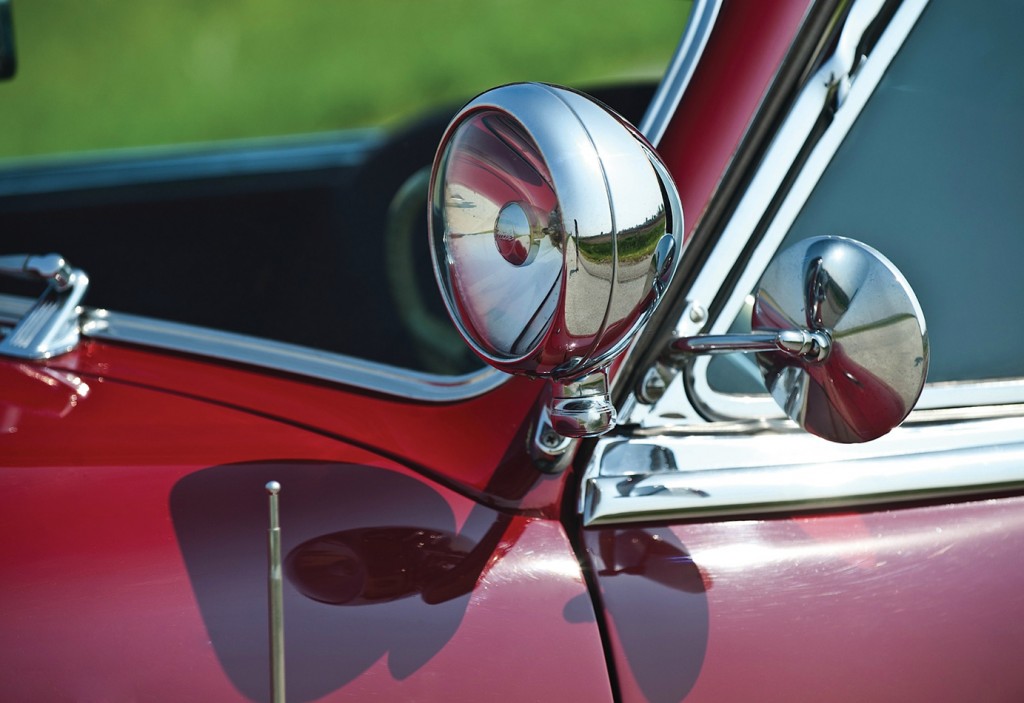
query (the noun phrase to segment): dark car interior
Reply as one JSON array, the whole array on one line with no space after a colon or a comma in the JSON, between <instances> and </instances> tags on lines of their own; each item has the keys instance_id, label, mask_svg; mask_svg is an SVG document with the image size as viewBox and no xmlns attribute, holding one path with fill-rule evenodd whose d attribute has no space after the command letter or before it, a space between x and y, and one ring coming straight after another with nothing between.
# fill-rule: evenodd
<instances>
[{"instance_id":1,"label":"dark car interior","mask_svg":"<svg viewBox=\"0 0 1024 703\"><path fill-rule=\"evenodd\" d=\"M0 217L5 253L59 253L91 277L85 305L269 338L432 373L459 374L479 368L479 363L455 335L434 284L426 233L426 169L430 164L444 128L460 106L451 105L420 118L388 134L364 133L347 140L298 140L257 146L211 147L152 154L109 155L0 170ZM640 120L656 86L652 82L587 90L635 124ZM0 292L32 295L34 288L20 282L1 281ZM395 243L388 254L388 238L409 249L396 264ZM419 326L414 318L431 317L434 325Z\"/></svg>"}]
</instances>

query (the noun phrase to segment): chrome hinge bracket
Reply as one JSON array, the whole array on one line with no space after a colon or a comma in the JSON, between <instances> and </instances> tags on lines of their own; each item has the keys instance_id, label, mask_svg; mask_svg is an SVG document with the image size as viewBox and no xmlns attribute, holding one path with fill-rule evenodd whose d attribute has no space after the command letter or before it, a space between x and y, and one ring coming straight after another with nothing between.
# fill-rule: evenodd
<instances>
[{"instance_id":1,"label":"chrome hinge bracket","mask_svg":"<svg viewBox=\"0 0 1024 703\"><path fill-rule=\"evenodd\" d=\"M885 4L885 0L858 0L852 7L839 34L834 52L816 73L829 89L829 98L832 103L833 109L837 110L845 101L849 93L854 75L865 57L857 52L861 41L870 26L880 14Z\"/></svg>"},{"instance_id":2,"label":"chrome hinge bracket","mask_svg":"<svg viewBox=\"0 0 1024 703\"><path fill-rule=\"evenodd\" d=\"M24 279L44 281L47 285L41 296L0 342L0 355L26 359L45 359L70 351L77 345L80 335L78 306L88 286L88 277L82 270L73 268L59 254L35 255L19 254L0 256L0 274Z\"/></svg>"}]
</instances>

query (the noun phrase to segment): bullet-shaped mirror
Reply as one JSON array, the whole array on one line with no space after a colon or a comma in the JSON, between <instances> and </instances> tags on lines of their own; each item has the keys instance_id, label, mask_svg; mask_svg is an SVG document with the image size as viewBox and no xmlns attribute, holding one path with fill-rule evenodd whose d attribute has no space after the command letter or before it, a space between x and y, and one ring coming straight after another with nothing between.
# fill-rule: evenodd
<instances>
[{"instance_id":1,"label":"bullet-shaped mirror","mask_svg":"<svg viewBox=\"0 0 1024 703\"><path fill-rule=\"evenodd\" d=\"M505 86L486 92L460 110L441 141L431 178L430 225L435 271L448 311L464 339L484 361L504 371L551 379L554 384L548 409L554 429L567 436L589 436L609 430L615 419L607 388L607 366L646 321L670 281L681 245L682 213L673 183L652 148L634 128L612 111L578 92L549 85L529 83Z\"/></svg>"}]
</instances>

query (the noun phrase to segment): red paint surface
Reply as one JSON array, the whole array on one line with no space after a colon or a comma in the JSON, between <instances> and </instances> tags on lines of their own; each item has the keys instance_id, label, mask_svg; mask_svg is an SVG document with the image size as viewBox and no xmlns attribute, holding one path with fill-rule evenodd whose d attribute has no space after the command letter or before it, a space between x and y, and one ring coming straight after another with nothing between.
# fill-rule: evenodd
<instances>
[{"instance_id":1,"label":"red paint surface","mask_svg":"<svg viewBox=\"0 0 1024 703\"><path fill-rule=\"evenodd\" d=\"M304 596L291 580L284 585L290 700L479 700L480 689L501 690L518 699L566 698L581 691L589 701L610 699L609 682L593 612L575 556L558 522L499 513L445 488L398 463L336 439L228 407L110 380L36 373L45 367L0 363L0 489L5 497L0 519L8 565L0 590L4 619L0 640L6 700L265 700L267 696L266 593L266 480L281 481L283 548L286 554L318 537L378 530L448 535L459 547L440 568L455 570L448 581L434 567L417 588L388 591L390 599L349 607L322 603ZM380 584L400 582L404 565L371 555L366 565ZM229 388L231 373L220 376L221 391Z\"/></svg>"},{"instance_id":2,"label":"red paint surface","mask_svg":"<svg viewBox=\"0 0 1024 703\"><path fill-rule=\"evenodd\" d=\"M1024 608L1019 555L1024 547L1024 497L854 514L699 524L636 531L628 537L641 543L658 536L675 546L646 550L625 570L598 575L616 644L616 663L625 701L673 701L664 679L656 679L644 663L660 656L662 677L677 677L677 688L689 686L688 703L707 701L1020 701L1024 695L1024 672L1018 664L1024 636L1018 615ZM597 560L611 530L587 531L587 546ZM653 624L646 639L632 635L626 615ZM699 672L694 680L682 680L678 672ZM693 571L699 572L702 588L693 588ZM662 623L690 625L686 629L666 627ZM688 555L680 567L679 552ZM663 579L674 568L674 580Z\"/></svg>"},{"instance_id":3,"label":"red paint surface","mask_svg":"<svg viewBox=\"0 0 1024 703\"><path fill-rule=\"evenodd\" d=\"M113 379L238 408L376 450L418 468L441 481L503 508L556 517L565 476L549 477L538 474L526 455L526 437L544 382L514 377L493 392L473 399L445 404L412 402L404 398L375 394L341 385L192 357L88 340L72 353L54 359L48 366L90 379ZM131 422L136 410L128 406L110 409L107 423ZM123 444L112 452L130 451L138 434L123 433ZM10 398L16 402L27 402L28 396Z\"/></svg>"},{"instance_id":4,"label":"red paint surface","mask_svg":"<svg viewBox=\"0 0 1024 703\"><path fill-rule=\"evenodd\" d=\"M749 0L745 2L726 2L720 12L705 52L676 113L658 147L659 153L673 175L683 205L687 237L693 231L728 165L795 35L809 5L808 0L790 0L763 2Z\"/></svg>"},{"instance_id":5,"label":"red paint surface","mask_svg":"<svg viewBox=\"0 0 1024 703\"><path fill-rule=\"evenodd\" d=\"M489 694L515 700L608 700L612 696L593 607L563 527L556 519L567 479L542 477L526 462L524 440L544 384L517 378L483 397L442 405L419 403L291 376L112 344L91 342L49 364L0 363L0 488L6 496L0 518L9 565L0 592L4 619L0 634L6 700L266 700L263 483L281 480L284 550L293 565L285 590L290 700L479 700ZM1024 675L1017 663L1024 644L1019 557L1024 545L1024 497L852 514L583 531L599 586L622 700L752 701L793 700L1022 700ZM806 9L802 3L727 3L703 62L659 150L679 184L691 232L737 147ZM365 569L366 580L311 567L308 550L326 545ZM434 539L433 562L404 559L405 539Z\"/></svg>"}]
</instances>

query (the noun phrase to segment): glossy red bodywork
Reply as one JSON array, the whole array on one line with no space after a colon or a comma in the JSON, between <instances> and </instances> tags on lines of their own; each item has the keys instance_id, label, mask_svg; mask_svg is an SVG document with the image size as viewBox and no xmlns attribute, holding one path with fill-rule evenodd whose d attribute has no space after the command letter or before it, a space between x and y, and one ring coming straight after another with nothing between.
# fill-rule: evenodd
<instances>
[{"instance_id":1,"label":"glossy red bodywork","mask_svg":"<svg viewBox=\"0 0 1024 703\"><path fill-rule=\"evenodd\" d=\"M686 233L690 234L706 208L714 191L737 149L811 3L807 0L784 0L777 2L727 2L723 5L700 63L683 98L658 147L658 152L674 177L684 210Z\"/></svg>"},{"instance_id":2,"label":"glossy red bodywork","mask_svg":"<svg viewBox=\"0 0 1024 703\"><path fill-rule=\"evenodd\" d=\"M0 524L6 545L0 635L5 700L269 700L265 571L266 481L281 481L289 701L372 700L770 701L775 700L1021 700L1024 682L1015 663L1024 641L1013 618L1023 607L1018 556L1024 544L1024 498L797 517L583 529L570 506L582 466L556 477L539 474L526 453L532 422L545 391L543 383L516 377L484 396L445 404L425 403L228 363L90 340L75 351L42 364L0 360ZM689 233L704 212L807 9L808 1L725 3L705 56L658 150L679 185Z\"/></svg>"},{"instance_id":3,"label":"glossy red bodywork","mask_svg":"<svg viewBox=\"0 0 1024 703\"><path fill-rule=\"evenodd\" d=\"M4 624L0 631L6 700L266 700L269 696L266 597L266 481L281 481L283 548L290 565L285 592L289 700L478 700L481 689L494 686L516 699L583 696L590 701L612 697L595 615L576 556L559 521L500 512L445 488L393 460L305 427L177 391L81 373L74 377L45 365L0 363L2 451L0 487L5 497L0 517L8 562L2 587ZM375 550L355 550L318 564L310 544L376 533ZM403 561L412 541L432 539L428 560ZM118 365L118 350L91 347L92 353ZM224 368L218 389L228 389L234 371ZM325 585L349 596L323 600ZM535 656L538 638L549 655Z\"/></svg>"},{"instance_id":4,"label":"glossy red bodywork","mask_svg":"<svg viewBox=\"0 0 1024 703\"><path fill-rule=\"evenodd\" d=\"M49 363L48 367L90 377L111 379L238 408L320 434L370 448L396 460L407 462L445 483L456 486L492 505L545 516L557 516L564 478L537 475L525 454L525 437L544 384L526 378L514 377L490 394L450 404L426 403L280 374L180 355L157 353L145 349L91 341ZM116 447L109 450L118 454L123 450ZM122 439L131 444L133 435Z\"/></svg>"},{"instance_id":5,"label":"glossy red bodywork","mask_svg":"<svg viewBox=\"0 0 1024 703\"><path fill-rule=\"evenodd\" d=\"M1024 546L1024 497L860 513L681 525L669 528L587 530L586 544L594 559L607 613L623 701L688 701L1019 701L1024 690L1024 671L1016 664L1024 644L1024 632L1014 617L1024 606L1017 555Z\"/></svg>"}]
</instances>

